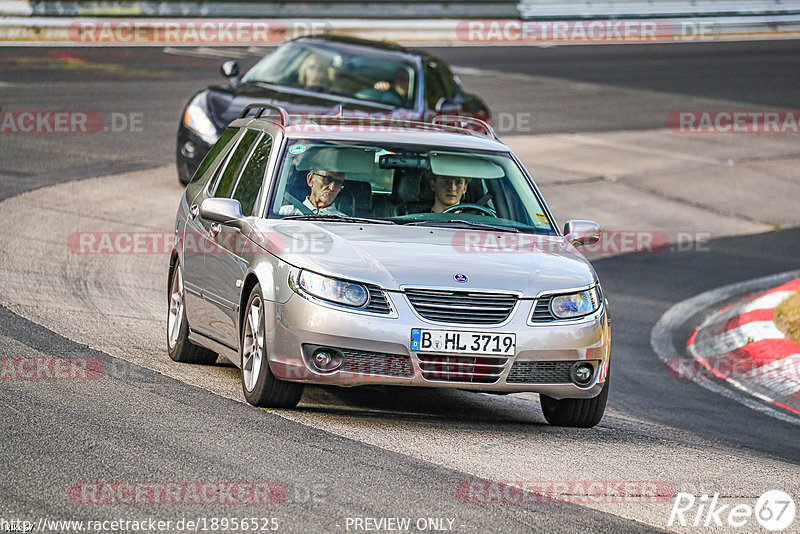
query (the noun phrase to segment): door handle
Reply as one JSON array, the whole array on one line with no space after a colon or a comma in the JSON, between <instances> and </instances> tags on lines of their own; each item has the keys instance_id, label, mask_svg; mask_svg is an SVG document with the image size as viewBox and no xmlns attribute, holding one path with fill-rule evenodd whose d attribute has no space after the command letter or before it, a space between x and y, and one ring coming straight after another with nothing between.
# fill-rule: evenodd
<instances>
[{"instance_id":1,"label":"door handle","mask_svg":"<svg viewBox=\"0 0 800 534\"><path fill-rule=\"evenodd\" d=\"M211 235L215 237L220 233L221 229L221 225L215 222L210 225L210 231Z\"/></svg>"},{"instance_id":2,"label":"door handle","mask_svg":"<svg viewBox=\"0 0 800 534\"><path fill-rule=\"evenodd\" d=\"M198 205L195 204L191 206L189 210L189 214L191 219L195 219L198 215L199 213L199 209Z\"/></svg>"}]
</instances>

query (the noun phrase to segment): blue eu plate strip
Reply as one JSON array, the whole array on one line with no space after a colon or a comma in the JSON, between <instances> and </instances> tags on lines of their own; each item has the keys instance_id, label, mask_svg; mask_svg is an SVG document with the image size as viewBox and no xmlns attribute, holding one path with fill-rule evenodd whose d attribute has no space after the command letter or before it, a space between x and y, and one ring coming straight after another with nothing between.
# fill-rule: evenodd
<instances>
[{"instance_id":1,"label":"blue eu plate strip","mask_svg":"<svg viewBox=\"0 0 800 534\"><path fill-rule=\"evenodd\" d=\"M416 328L411 330L411 340L410 349L416 351L420 350L421 329Z\"/></svg>"}]
</instances>

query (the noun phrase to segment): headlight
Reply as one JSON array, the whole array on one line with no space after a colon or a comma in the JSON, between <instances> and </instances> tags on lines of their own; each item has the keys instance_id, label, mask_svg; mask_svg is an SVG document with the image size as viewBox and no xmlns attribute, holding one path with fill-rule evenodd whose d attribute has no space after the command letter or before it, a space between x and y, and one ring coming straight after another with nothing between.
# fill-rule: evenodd
<instances>
[{"instance_id":1,"label":"headlight","mask_svg":"<svg viewBox=\"0 0 800 534\"><path fill-rule=\"evenodd\" d=\"M206 113L207 105L206 93L201 93L195 97L186 109L184 117L184 124L199 134L203 140L210 144L214 144L219 137L216 128Z\"/></svg>"},{"instance_id":2,"label":"headlight","mask_svg":"<svg viewBox=\"0 0 800 534\"><path fill-rule=\"evenodd\" d=\"M293 271L290 280L292 289L300 293L305 293L318 298L338 304L357 308L366 304L369 297L367 289L360 284L334 279L308 271L298 269Z\"/></svg>"},{"instance_id":3,"label":"headlight","mask_svg":"<svg viewBox=\"0 0 800 534\"><path fill-rule=\"evenodd\" d=\"M591 314L599 308L600 300L597 287L577 293L565 295L559 295L552 298L550 306L552 312L555 317L561 319L573 318Z\"/></svg>"}]
</instances>

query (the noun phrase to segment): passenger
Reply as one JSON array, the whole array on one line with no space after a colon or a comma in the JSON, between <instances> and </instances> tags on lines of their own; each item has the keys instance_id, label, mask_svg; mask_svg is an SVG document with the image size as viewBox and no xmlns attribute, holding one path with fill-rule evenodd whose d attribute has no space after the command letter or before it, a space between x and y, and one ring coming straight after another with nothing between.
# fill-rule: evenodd
<instances>
[{"instance_id":1,"label":"passenger","mask_svg":"<svg viewBox=\"0 0 800 534\"><path fill-rule=\"evenodd\" d=\"M298 75L298 81L303 88L310 89L329 89L332 82L332 61L328 58L318 54L312 53L304 59L300 67Z\"/></svg>"},{"instance_id":2,"label":"passenger","mask_svg":"<svg viewBox=\"0 0 800 534\"><path fill-rule=\"evenodd\" d=\"M307 175L307 183L310 188L310 192L302 204L314 214L321 215L339 215L344 216L345 214L333 206L334 201L343 188L345 179L345 173L341 172L336 172L316 170L311 170ZM300 215L304 214L299 208L290 204L281 207L279 213L282 215Z\"/></svg>"},{"instance_id":3,"label":"passenger","mask_svg":"<svg viewBox=\"0 0 800 534\"><path fill-rule=\"evenodd\" d=\"M435 213L440 213L447 209L460 204L463 196L467 189L470 180L467 178L434 175L430 182L431 188L434 192L435 198L431 211Z\"/></svg>"}]
</instances>

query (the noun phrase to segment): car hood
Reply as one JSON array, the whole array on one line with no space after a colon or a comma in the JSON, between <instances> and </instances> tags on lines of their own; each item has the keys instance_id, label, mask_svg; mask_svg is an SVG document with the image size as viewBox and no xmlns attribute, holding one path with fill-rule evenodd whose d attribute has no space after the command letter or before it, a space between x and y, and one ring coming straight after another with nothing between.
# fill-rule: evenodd
<instances>
[{"instance_id":1,"label":"car hood","mask_svg":"<svg viewBox=\"0 0 800 534\"><path fill-rule=\"evenodd\" d=\"M289 114L322 114L327 113L334 114L338 111L340 103L346 103L346 112L375 113L392 113L392 110L387 110L385 106L372 105L368 102L355 102L351 99L345 98L340 98L335 95L316 95L312 92L304 91L294 92L290 89L283 91L278 87L274 88L249 83L234 87L213 86L207 90L207 101L212 117L220 129L224 129L230 122L238 118L243 109L248 105L254 103L269 103L285 108ZM398 110L406 114L412 110Z\"/></svg>"},{"instance_id":2,"label":"car hood","mask_svg":"<svg viewBox=\"0 0 800 534\"><path fill-rule=\"evenodd\" d=\"M597 281L594 270L586 259L562 237L430 227L300 221L259 219L253 229L261 240L268 239L267 249L289 264L332 276L374 283L388 290L398 290L402 286L429 286L462 290L496 290L520 292L526 297L534 297L543 292L585 287ZM468 281L459 284L454 278L456 274L467 275ZM548 252L532 251L532 240Z\"/></svg>"}]
</instances>

